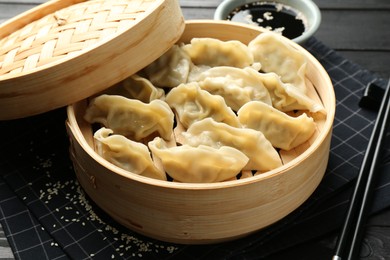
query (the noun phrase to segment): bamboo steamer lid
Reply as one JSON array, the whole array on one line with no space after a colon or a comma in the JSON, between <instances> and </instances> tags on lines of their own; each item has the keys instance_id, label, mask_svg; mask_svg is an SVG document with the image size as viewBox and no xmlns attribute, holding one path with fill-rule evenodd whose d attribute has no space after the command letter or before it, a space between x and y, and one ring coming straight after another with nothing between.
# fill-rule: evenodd
<instances>
[{"instance_id":1,"label":"bamboo steamer lid","mask_svg":"<svg viewBox=\"0 0 390 260\"><path fill-rule=\"evenodd\" d=\"M16 17L0 26L0 120L17 119L42 113L71 104L97 93L109 87L133 74L153 61L170 48L180 37L184 29L185 24L178 1L162 0L52 0Z\"/></svg>"}]
</instances>

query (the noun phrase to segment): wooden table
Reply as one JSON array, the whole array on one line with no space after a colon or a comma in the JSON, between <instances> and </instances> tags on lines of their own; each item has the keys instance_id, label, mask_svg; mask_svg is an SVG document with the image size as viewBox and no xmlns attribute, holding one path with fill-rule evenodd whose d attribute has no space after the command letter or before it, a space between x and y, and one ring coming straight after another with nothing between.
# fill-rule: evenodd
<instances>
[{"instance_id":1,"label":"wooden table","mask_svg":"<svg viewBox=\"0 0 390 260\"><path fill-rule=\"evenodd\" d=\"M345 57L354 62L371 71L377 73L386 79L390 76L390 0L313 0L320 7L322 15L322 22L319 29L314 36L329 47L334 49ZM186 19L212 19L216 6L223 0L180 0L183 12ZM46 0L0 0L0 23L8 19L45 1ZM0 231L0 259L10 258L12 255L5 238L4 232ZM387 211L371 219L371 225L383 223L389 227L389 223L386 224L386 220L390 213ZM388 232L382 232L381 239L386 239L390 242L390 229L387 228Z\"/></svg>"}]
</instances>

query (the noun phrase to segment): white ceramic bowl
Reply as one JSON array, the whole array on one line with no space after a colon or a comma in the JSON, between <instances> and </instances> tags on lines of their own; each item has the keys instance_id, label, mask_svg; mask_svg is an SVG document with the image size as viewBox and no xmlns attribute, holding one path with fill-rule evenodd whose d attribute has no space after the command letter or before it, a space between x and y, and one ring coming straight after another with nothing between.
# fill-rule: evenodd
<instances>
[{"instance_id":1,"label":"white ceramic bowl","mask_svg":"<svg viewBox=\"0 0 390 260\"><path fill-rule=\"evenodd\" d=\"M295 43L301 44L303 43L316 32L320 24L321 20L321 14L319 9L317 5L311 0L248 0L224 0L217 8L214 15L214 20L226 20L227 17L234 9L243 5L255 2L269 2L280 3L284 5L289 6L299 12L303 14L306 19L306 29L301 36L292 39Z\"/></svg>"}]
</instances>

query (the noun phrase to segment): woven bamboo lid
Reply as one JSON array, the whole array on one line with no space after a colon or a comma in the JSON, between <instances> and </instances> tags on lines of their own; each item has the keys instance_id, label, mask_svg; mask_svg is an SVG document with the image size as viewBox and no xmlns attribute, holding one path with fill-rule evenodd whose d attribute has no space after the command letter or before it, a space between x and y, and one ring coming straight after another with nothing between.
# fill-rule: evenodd
<instances>
[{"instance_id":1,"label":"woven bamboo lid","mask_svg":"<svg viewBox=\"0 0 390 260\"><path fill-rule=\"evenodd\" d=\"M78 101L101 91L124 79L149 64L172 46L181 35L184 28L184 21L178 1L164 0L52 0L16 17L0 26L0 120L21 118L49 111Z\"/></svg>"}]
</instances>

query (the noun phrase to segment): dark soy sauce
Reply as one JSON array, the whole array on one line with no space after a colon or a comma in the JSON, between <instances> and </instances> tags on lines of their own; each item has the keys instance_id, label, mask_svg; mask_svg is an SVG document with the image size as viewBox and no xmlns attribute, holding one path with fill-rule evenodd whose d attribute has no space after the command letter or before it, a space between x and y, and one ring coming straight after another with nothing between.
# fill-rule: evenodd
<instances>
[{"instance_id":1,"label":"dark soy sauce","mask_svg":"<svg viewBox=\"0 0 390 260\"><path fill-rule=\"evenodd\" d=\"M305 20L302 14L301 14L296 10L289 6L273 2L263 2L259 1L257 2L249 3L236 8L228 15L227 20L251 24L255 24L273 31L280 32L284 36L290 39L300 36L305 30Z\"/></svg>"}]
</instances>

